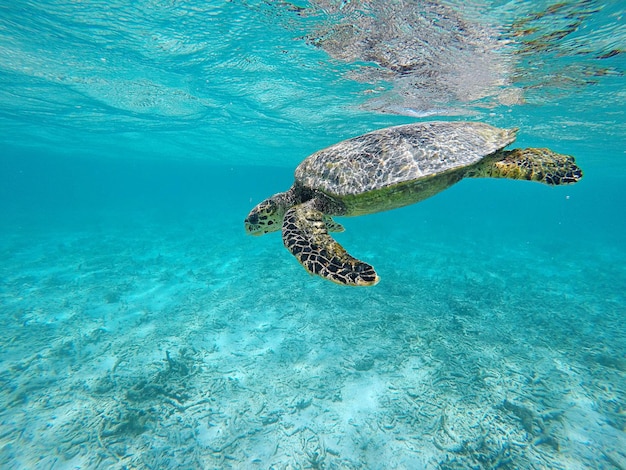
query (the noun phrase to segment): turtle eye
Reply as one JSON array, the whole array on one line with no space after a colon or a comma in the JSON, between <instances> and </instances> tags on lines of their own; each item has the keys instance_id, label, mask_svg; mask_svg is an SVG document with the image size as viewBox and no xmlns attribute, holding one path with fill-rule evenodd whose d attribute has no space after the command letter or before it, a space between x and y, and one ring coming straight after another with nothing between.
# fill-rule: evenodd
<instances>
[{"instance_id":1,"label":"turtle eye","mask_svg":"<svg viewBox=\"0 0 626 470\"><path fill-rule=\"evenodd\" d=\"M259 217L257 213L252 213L254 214L250 214L246 221L249 224L253 225L257 225L259 221Z\"/></svg>"}]
</instances>

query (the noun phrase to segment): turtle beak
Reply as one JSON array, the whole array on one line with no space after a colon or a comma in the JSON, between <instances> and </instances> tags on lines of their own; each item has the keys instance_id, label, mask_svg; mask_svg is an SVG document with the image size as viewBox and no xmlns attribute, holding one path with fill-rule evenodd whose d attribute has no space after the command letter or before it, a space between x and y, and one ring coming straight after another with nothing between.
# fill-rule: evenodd
<instances>
[{"instance_id":1,"label":"turtle beak","mask_svg":"<svg viewBox=\"0 0 626 470\"><path fill-rule=\"evenodd\" d=\"M260 236L264 234L263 230L255 229L255 227L248 225L246 225L246 230L248 234L249 235L256 236Z\"/></svg>"},{"instance_id":2,"label":"turtle beak","mask_svg":"<svg viewBox=\"0 0 626 470\"><path fill-rule=\"evenodd\" d=\"M259 219L257 214L253 214L245 219L244 224L247 234L255 236L259 236L263 234L263 232L258 224Z\"/></svg>"}]
</instances>

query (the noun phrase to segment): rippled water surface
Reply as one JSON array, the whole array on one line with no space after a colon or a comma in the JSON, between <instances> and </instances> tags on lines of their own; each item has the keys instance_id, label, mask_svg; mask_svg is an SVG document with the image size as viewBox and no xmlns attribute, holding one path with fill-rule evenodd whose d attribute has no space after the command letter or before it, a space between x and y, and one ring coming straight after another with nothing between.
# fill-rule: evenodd
<instances>
[{"instance_id":1,"label":"rippled water surface","mask_svg":"<svg viewBox=\"0 0 626 470\"><path fill-rule=\"evenodd\" d=\"M0 456L1 468L365 468L369 469L626 468L626 195L626 12L621 1L385 1L25 1L0 4ZM279 234L247 238L242 222L254 204L292 184L294 167L315 150L380 127L433 119L478 121L520 130L515 146L545 147L574 156L586 175L577 185L556 188L520 181L469 179L417 205L364 217L339 219L347 231L333 235L354 255L374 265L382 280L374 288L348 289L308 275L284 248Z\"/></svg>"}]
</instances>

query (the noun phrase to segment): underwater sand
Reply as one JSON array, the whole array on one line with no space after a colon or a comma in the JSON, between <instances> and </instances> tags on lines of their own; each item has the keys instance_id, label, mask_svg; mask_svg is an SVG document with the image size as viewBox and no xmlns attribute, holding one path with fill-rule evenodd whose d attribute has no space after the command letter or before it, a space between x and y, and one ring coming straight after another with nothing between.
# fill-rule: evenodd
<instances>
[{"instance_id":1,"label":"underwater sand","mask_svg":"<svg viewBox=\"0 0 626 470\"><path fill-rule=\"evenodd\" d=\"M540 187L521 183L471 181L414 207L368 217L342 220L348 231L338 235L340 241L376 266L383 280L374 288L344 288L307 275L285 250L277 234L246 238L239 213L224 211L168 218L111 216L54 229L25 224L3 232L0 239L3 314L0 321L2 352L0 414L3 468L523 468L624 468L626 464L626 387L624 270L626 256L620 248L591 243L581 252L583 241L558 239L570 227L558 220L533 236L532 215L504 219L498 228L489 228L490 215L463 211L464 203L495 210ZM546 207L561 207L562 215L579 210L558 191L547 189ZM471 192L486 183L492 194L511 195L490 205L487 194ZM478 219L476 226L461 229L469 219Z\"/></svg>"}]
</instances>

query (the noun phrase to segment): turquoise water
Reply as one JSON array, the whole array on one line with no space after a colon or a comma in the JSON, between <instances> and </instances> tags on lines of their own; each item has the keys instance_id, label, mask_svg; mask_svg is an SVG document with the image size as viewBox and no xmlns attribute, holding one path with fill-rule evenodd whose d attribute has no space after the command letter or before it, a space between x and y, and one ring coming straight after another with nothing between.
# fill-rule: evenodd
<instances>
[{"instance_id":1,"label":"turquoise water","mask_svg":"<svg viewBox=\"0 0 626 470\"><path fill-rule=\"evenodd\" d=\"M0 7L0 468L236 468L415 469L626 468L626 164L625 11L620 2L336 2L187 1L75 2L18 1ZM429 119L471 120L520 129L516 146L546 147L575 156L586 175L578 185L553 188L529 182L471 179L415 206L358 218L339 218L347 231L334 235L352 254L374 265L382 281L372 288L345 288L308 275L283 247L279 234L247 238L242 222L254 204L291 186L295 166L313 151L376 128Z\"/></svg>"}]
</instances>

